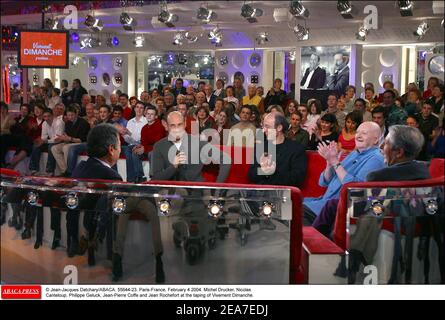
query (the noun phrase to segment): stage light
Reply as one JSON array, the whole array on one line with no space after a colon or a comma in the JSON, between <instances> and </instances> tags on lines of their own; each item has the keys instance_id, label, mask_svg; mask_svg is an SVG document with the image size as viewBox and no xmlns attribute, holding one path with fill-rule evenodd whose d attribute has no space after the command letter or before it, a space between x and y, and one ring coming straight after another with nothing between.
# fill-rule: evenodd
<instances>
[{"instance_id":1,"label":"stage light","mask_svg":"<svg viewBox=\"0 0 445 320\"><path fill-rule=\"evenodd\" d=\"M113 199L112 206L113 213L118 214L122 214L125 212L126 208L126 201L124 198L120 197L117 197Z\"/></svg>"},{"instance_id":2,"label":"stage light","mask_svg":"<svg viewBox=\"0 0 445 320\"><path fill-rule=\"evenodd\" d=\"M167 4L166 3L162 3L160 8L160 12L158 16L158 21L159 21L165 24L169 27L172 28L174 27L173 23L178 21L179 19L179 17L175 14L170 13L168 10Z\"/></svg>"},{"instance_id":3,"label":"stage light","mask_svg":"<svg viewBox=\"0 0 445 320\"><path fill-rule=\"evenodd\" d=\"M258 8L254 8L250 5L245 3L242 7L241 10L241 16L245 18L250 23L254 23L258 21L256 18L262 16L263 14L263 10Z\"/></svg>"},{"instance_id":4,"label":"stage light","mask_svg":"<svg viewBox=\"0 0 445 320\"><path fill-rule=\"evenodd\" d=\"M366 41L366 36L367 36L369 32L370 31L363 26L360 26L357 33L356 34L356 39L362 41Z\"/></svg>"},{"instance_id":5,"label":"stage light","mask_svg":"<svg viewBox=\"0 0 445 320\"><path fill-rule=\"evenodd\" d=\"M220 46L222 45L223 33L219 28L218 26L211 30L208 36L211 41L211 43L215 45L216 46Z\"/></svg>"},{"instance_id":6,"label":"stage light","mask_svg":"<svg viewBox=\"0 0 445 320\"><path fill-rule=\"evenodd\" d=\"M209 202L208 207L208 212L209 216L213 218L217 218L222 215L223 211L223 206L221 202L216 200L213 200Z\"/></svg>"},{"instance_id":7,"label":"stage light","mask_svg":"<svg viewBox=\"0 0 445 320\"><path fill-rule=\"evenodd\" d=\"M71 34L71 40L76 43L79 41L79 34L75 32Z\"/></svg>"},{"instance_id":8,"label":"stage light","mask_svg":"<svg viewBox=\"0 0 445 320\"><path fill-rule=\"evenodd\" d=\"M214 20L217 18L217 14L211 10L208 10L210 9L204 7L200 7L197 11L197 19L206 24L213 20Z\"/></svg>"},{"instance_id":9,"label":"stage light","mask_svg":"<svg viewBox=\"0 0 445 320\"><path fill-rule=\"evenodd\" d=\"M337 10L339 11L343 18L348 19L353 19L352 10L352 6L350 3L350 1L337 1Z\"/></svg>"},{"instance_id":10,"label":"stage light","mask_svg":"<svg viewBox=\"0 0 445 320\"><path fill-rule=\"evenodd\" d=\"M199 68L199 63L195 63L194 66L195 68Z\"/></svg>"},{"instance_id":11,"label":"stage light","mask_svg":"<svg viewBox=\"0 0 445 320\"><path fill-rule=\"evenodd\" d=\"M100 20L96 18L91 15L87 15L85 19L85 25L92 31L98 31L96 32L102 31L103 27L103 22Z\"/></svg>"},{"instance_id":12,"label":"stage light","mask_svg":"<svg viewBox=\"0 0 445 320\"><path fill-rule=\"evenodd\" d=\"M258 45L262 45L269 41L268 38L268 33L266 32L260 32L256 38L256 41Z\"/></svg>"},{"instance_id":13,"label":"stage light","mask_svg":"<svg viewBox=\"0 0 445 320\"><path fill-rule=\"evenodd\" d=\"M181 33L176 33L174 36L173 40L173 44L176 45L181 46L183 45L184 35Z\"/></svg>"},{"instance_id":14,"label":"stage light","mask_svg":"<svg viewBox=\"0 0 445 320\"><path fill-rule=\"evenodd\" d=\"M65 204L67 208L73 210L77 208L79 203L79 200L77 194L73 192L72 192L67 195L66 194L65 200Z\"/></svg>"},{"instance_id":15,"label":"stage light","mask_svg":"<svg viewBox=\"0 0 445 320\"><path fill-rule=\"evenodd\" d=\"M92 39L89 37L87 37L80 41L80 49L90 48L92 47L91 42Z\"/></svg>"},{"instance_id":16,"label":"stage light","mask_svg":"<svg viewBox=\"0 0 445 320\"><path fill-rule=\"evenodd\" d=\"M289 59L291 62L295 62L296 60L296 51L292 51L290 52L289 53Z\"/></svg>"},{"instance_id":17,"label":"stage light","mask_svg":"<svg viewBox=\"0 0 445 320\"><path fill-rule=\"evenodd\" d=\"M115 37L109 37L107 40L107 46L110 47L116 47L118 46L120 42L117 36L113 36Z\"/></svg>"},{"instance_id":18,"label":"stage light","mask_svg":"<svg viewBox=\"0 0 445 320\"><path fill-rule=\"evenodd\" d=\"M160 200L158 204L159 212L163 215L168 215L169 211L170 213L171 205L170 200L166 199L162 199L164 200Z\"/></svg>"},{"instance_id":19,"label":"stage light","mask_svg":"<svg viewBox=\"0 0 445 320\"><path fill-rule=\"evenodd\" d=\"M203 62L206 66L208 64L210 59L208 58L210 57L206 56L203 58Z\"/></svg>"},{"instance_id":20,"label":"stage light","mask_svg":"<svg viewBox=\"0 0 445 320\"><path fill-rule=\"evenodd\" d=\"M141 35L139 35L135 37L133 43L136 48L140 48L143 47L145 43L145 38Z\"/></svg>"},{"instance_id":21,"label":"stage light","mask_svg":"<svg viewBox=\"0 0 445 320\"><path fill-rule=\"evenodd\" d=\"M129 31L133 31L137 24L137 21L132 17L128 15L128 13L123 12L120 16L120 22L122 25L124 30Z\"/></svg>"},{"instance_id":22,"label":"stage light","mask_svg":"<svg viewBox=\"0 0 445 320\"><path fill-rule=\"evenodd\" d=\"M298 24L294 27L294 31L295 35L296 36L298 41L304 41L309 39L309 29L308 29L304 27L299 24Z\"/></svg>"},{"instance_id":23,"label":"stage light","mask_svg":"<svg viewBox=\"0 0 445 320\"><path fill-rule=\"evenodd\" d=\"M419 40L423 38L423 37L427 32L429 29L429 24L428 26L427 22L423 21L417 28L417 29L413 34L418 37Z\"/></svg>"},{"instance_id":24,"label":"stage light","mask_svg":"<svg viewBox=\"0 0 445 320\"><path fill-rule=\"evenodd\" d=\"M290 5L289 10L291 14L297 17L301 17L308 18L310 14L308 10L303 5L301 2L301 1L296 0L292 0L291 2L290 0Z\"/></svg>"},{"instance_id":25,"label":"stage light","mask_svg":"<svg viewBox=\"0 0 445 320\"><path fill-rule=\"evenodd\" d=\"M72 64L74 66L76 66L80 63L81 59L79 56L75 56L73 59Z\"/></svg>"},{"instance_id":26,"label":"stage light","mask_svg":"<svg viewBox=\"0 0 445 320\"><path fill-rule=\"evenodd\" d=\"M189 43L193 43L197 42L198 38L199 37L195 36L192 35L188 32L187 31L184 35L184 37Z\"/></svg>"},{"instance_id":27,"label":"stage light","mask_svg":"<svg viewBox=\"0 0 445 320\"><path fill-rule=\"evenodd\" d=\"M57 19L49 18L45 21L45 25L46 29L52 30L56 30L58 29L59 21Z\"/></svg>"},{"instance_id":28,"label":"stage light","mask_svg":"<svg viewBox=\"0 0 445 320\"><path fill-rule=\"evenodd\" d=\"M33 191L29 191L27 195L27 201L29 205L33 206L37 205L38 201L38 197L39 198L37 193Z\"/></svg>"},{"instance_id":29,"label":"stage light","mask_svg":"<svg viewBox=\"0 0 445 320\"><path fill-rule=\"evenodd\" d=\"M371 202L371 206L372 212L373 212L375 216L381 216L384 212L384 208L383 203L379 200L372 200Z\"/></svg>"},{"instance_id":30,"label":"stage light","mask_svg":"<svg viewBox=\"0 0 445 320\"><path fill-rule=\"evenodd\" d=\"M436 214L438 210L439 209L438 204L436 199L427 199L429 200L424 200L425 204L425 210L427 214L432 215Z\"/></svg>"},{"instance_id":31,"label":"stage light","mask_svg":"<svg viewBox=\"0 0 445 320\"><path fill-rule=\"evenodd\" d=\"M413 1L406 0L404 1L398 1L398 4L400 11L401 16L413 16Z\"/></svg>"},{"instance_id":32,"label":"stage light","mask_svg":"<svg viewBox=\"0 0 445 320\"><path fill-rule=\"evenodd\" d=\"M260 214L268 218L270 218L273 212L273 206L272 204L268 202L264 202L262 206L260 208Z\"/></svg>"}]
</instances>

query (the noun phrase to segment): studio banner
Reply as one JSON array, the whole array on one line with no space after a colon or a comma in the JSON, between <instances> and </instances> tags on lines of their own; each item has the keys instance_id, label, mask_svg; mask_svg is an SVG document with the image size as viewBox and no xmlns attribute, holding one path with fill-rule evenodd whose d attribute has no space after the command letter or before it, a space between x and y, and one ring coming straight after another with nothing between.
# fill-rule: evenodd
<instances>
[{"instance_id":1,"label":"studio banner","mask_svg":"<svg viewBox=\"0 0 445 320\"><path fill-rule=\"evenodd\" d=\"M25 68L29 67L36 68L68 68L69 52L69 35L67 31L21 31L19 34L19 47L18 64L20 68Z\"/></svg>"}]
</instances>

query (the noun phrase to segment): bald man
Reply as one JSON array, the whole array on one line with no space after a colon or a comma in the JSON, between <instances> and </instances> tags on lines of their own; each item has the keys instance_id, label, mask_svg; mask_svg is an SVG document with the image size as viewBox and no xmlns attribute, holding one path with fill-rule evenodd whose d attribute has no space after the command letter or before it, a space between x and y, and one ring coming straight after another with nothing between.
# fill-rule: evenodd
<instances>
[{"instance_id":1,"label":"bald man","mask_svg":"<svg viewBox=\"0 0 445 320\"><path fill-rule=\"evenodd\" d=\"M204 181L201 174L203 165L211 162L216 163L220 163L219 170L219 174L216 182L225 182L230 170L230 157L221 152L207 143L199 140L199 135L195 136L188 135L185 130L185 120L183 115L178 111L173 111L167 116L168 136L155 143L153 151L152 178L155 180L196 181ZM212 150L211 152L201 150L205 147ZM193 142L192 139L198 139Z\"/></svg>"},{"instance_id":2,"label":"bald man","mask_svg":"<svg viewBox=\"0 0 445 320\"><path fill-rule=\"evenodd\" d=\"M339 159L341 155L338 149L336 142L326 143L320 143L318 147L318 152L326 161L326 169L320 174L319 185L328 188L322 197L316 198L306 198L303 203L304 205L304 221L305 225L311 225L320 213L322 209L329 200L338 199L343 185L352 182L363 182L369 173L381 169L385 167L384 159L378 145L381 132L379 126L373 122L364 122L358 127L355 138L356 150L351 153L341 162Z\"/></svg>"}]
</instances>

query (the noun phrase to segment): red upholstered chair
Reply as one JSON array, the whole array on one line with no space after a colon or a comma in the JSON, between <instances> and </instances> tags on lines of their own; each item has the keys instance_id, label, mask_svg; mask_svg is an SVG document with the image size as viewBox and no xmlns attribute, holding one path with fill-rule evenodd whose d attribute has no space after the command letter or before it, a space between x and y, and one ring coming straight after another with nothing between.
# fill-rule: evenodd
<instances>
[{"instance_id":1,"label":"red upholstered chair","mask_svg":"<svg viewBox=\"0 0 445 320\"><path fill-rule=\"evenodd\" d=\"M445 163L445 159L439 158L435 158L431 160L429 168L430 174L432 178L443 177L445 176L445 167L444 169Z\"/></svg>"},{"instance_id":2,"label":"red upholstered chair","mask_svg":"<svg viewBox=\"0 0 445 320\"><path fill-rule=\"evenodd\" d=\"M333 239L336 244L344 250L347 250L348 246L348 239L346 227L348 194L348 188L416 188L440 186L444 186L444 176L441 177L423 180L409 181L376 182L350 183L342 187L339 204L338 204L335 224L333 234ZM384 223L383 228L387 230L391 230L393 226Z\"/></svg>"},{"instance_id":3,"label":"red upholstered chair","mask_svg":"<svg viewBox=\"0 0 445 320\"><path fill-rule=\"evenodd\" d=\"M226 183L233 183L250 184L250 181L248 177L248 173L253 162L254 152L254 148L220 146L221 150L231 156L232 162L229 174L227 178ZM218 165L209 165L204 167L202 174L205 181L208 182L215 182L218 174Z\"/></svg>"},{"instance_id":4,"label":"red upholstered chair","mask_svg":"<svg viewBox=\"0 0 445 320\"><path fill-rule=\"evenodd\" d=\"M0 168L0 175L5 176L16 177L21 176L20 172L13 170L4 168Z\"/></svg>"},{"instance_id":5,"label":"red upholstered chair","mask_svg":"<svg viewBox=\"0 0 445 320\"><path fill-rule=\"evenodd\" d=\"M326 166L326 162L324 158L323 158L315 151L306 151L307 161L307 168L306 177L303 184L301 190L303 197L318 197L322 196L325 192L326 188L319 186L318 182L321 174L324 170Z\"/></svg>"}]
</instances>

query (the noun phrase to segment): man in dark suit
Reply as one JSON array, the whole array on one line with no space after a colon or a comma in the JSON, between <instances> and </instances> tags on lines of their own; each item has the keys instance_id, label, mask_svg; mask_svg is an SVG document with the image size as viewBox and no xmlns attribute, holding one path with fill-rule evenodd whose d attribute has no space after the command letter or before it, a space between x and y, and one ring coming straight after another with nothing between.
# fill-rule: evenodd
<instances>
[{"instance_id":1,"label":"man in dark suit","mask_svg":"<svg viewBox=\"0 0 445 320\"><path fill-rule=\"evenodd\" d=\"M83 95L88 94L87 90L81 85L81 81L78 79L74 79L72 85L72 89L68 94L68 101L70 104L73 103L77 103L78 105L82 105L82 99Z\"/></svg>"},{"instance_id":2,"label":"man in dark suit","mask_svg":"<svg viewBox=\"0 0 445 320\"><path fill-rule=\"evenodd\" d=\"M319 67L320 61L320 56L314 53L313 53L310 58L309 66L306 70L302 80L300 84L302 89L320 89L324 87L326 80L326 71Z\"/></svg>"},{"instance_id":3,"label":"man in dark suit","mask_svg":"<svg viewBox=\"0 0 445 320\"><path fill-rule=\"evenodd\" d=\"M346 87L349 85L349 68L348 64L349 62L349 58L341 53L339 53L334 56L335 66L335 70L333 75L331 75L328 81L328 89L335 92L339 97L345 94Z\"/></svg>"},{"instance_id":4,"label":"man in dark suit","mask_svg":"<svg viewBox=\"0 0 445 320\"><path fill-rule=\"evenodd\" d=\"M122 181L121 177L112 167L116 165L121 152L121 146L119 134L116 128L108 124L101 124L91 130L87 142L87 150L89 159L80 163L73 172L73 178L84 179L102 179L107 180ZM153 203L146 199L130 197L126 199L127 208L127 212L137 211L143 213L150 222L152 229L153 245L156 256L156 282L161 283L165 281L165 278L161 256L163 251L160 233L160 227L158 215ZM123 245L125 240L126 228L129 216L127 215L120 216L117 226L116 237L113 246L113 280L116 281L122 277L122 261ZM98 233L97 237L101 240L106 229L111 222L110 213L107 209L107 197L102 197L97 200L96 210L100 212L99 224L97 228ZM90 222L87 223L89 232L89 264L94 266L95 230L96 232L95 218L90 216ZM77 241L77 235L72 241Z\"/></svg>"}]
</instances>

